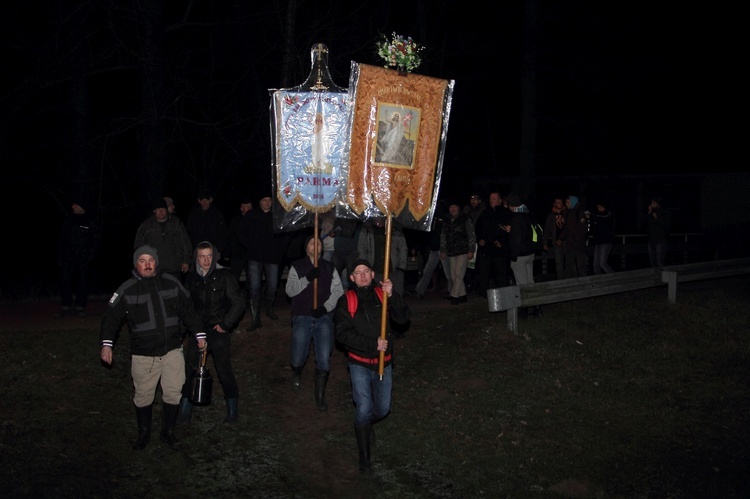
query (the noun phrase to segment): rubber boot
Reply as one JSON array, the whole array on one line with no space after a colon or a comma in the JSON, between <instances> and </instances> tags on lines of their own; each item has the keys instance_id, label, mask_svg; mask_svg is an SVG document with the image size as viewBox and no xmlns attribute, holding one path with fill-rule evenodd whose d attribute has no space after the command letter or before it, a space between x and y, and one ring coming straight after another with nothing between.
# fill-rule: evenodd
<instances>
[{"instance_id":1,"label":"rubber boot","mask_svg":"<svg viewBox=\"0 0 750 499\"><path fill-rule=\"evenodd\" d=\"M132 448L136 450L141 450L145 448L149 442L152 424L152 405L141 407L136 407L136 411L138 430L138 435L137 440L133 443Z\"/></svg>"},{"instance_id":2,"label":"rubber boot","mask_svg":"<svg viewBox=\"0 0 750 499\"><path fill-rule=\"evenodd\" d=\"M325 390L329 375L329 372L318 369L316 369L315 374L315 399L317 407L319 411L327 411L328 407L325 401Z\"/></svg>"},{"instance_id":3,"label":"rubber boot","mask_svg":"<svg viewBox=\"0 0 750 499\"><path fill-rule=\"evenodd\" d=\"M163 423L160 435L160 441L167 444L171 448L174 450L181 450L182 446L176 437L174 431L179 409L179 404L171 404L163 403Z\"/></svg>"},{"instance_id":4,"label":"rubber boot","mask_svg":"<svg viewBox=\"0 0 750 499\"><path fill-rule=\"evenodd\" d=\"M252 299L248 301L248 305L247 309L249 313L250 317L250 323L248 329L249 333L250 332L254 331L260 327L260 320L259 305L258 300Z\"/></svg>"},{"instance_id":5,"label":"rubber boot","mask_svg":"<svg viewBox=\"0 0 750 499\"><path fill-rule=\"evenodd\" d=\"M228 424L233 424L237 422L238 418L238 398L227 398L226 400L227 410L227 414L224 422Z\"/></svg>"},{"instance_id":6,"label":"rubber boot","mask_svg":"<svg viewBox=\"0 0 750 499\"><path fill-rule=\"evenodd\" d=\"M366 472L371 469L370 452L370 433L372 424L368 423L369 424L359 425L355 424L355 433L359 454L359 468L360 472Z\"/></svg>"},{"instance_id":7,"label":"rubber boot","mask_svg":"<svg viewBox=\"0 0 750 499\"><path fill-rule=\"evenodd\" d=\"M193 404L190 401L188 397L183 396L180 403L177 421L177 424L184 425L190 424L191 420Z\"/></svg>"},{"instance_id":8,"label":"rubber boot","mask_svg":"<svg viewBox=\"0 0 750 499\"><path fill-rule=\"evenodd\" d=\"M292 371L293 371L291 379L291 388L296 391L299 391L301 388L301 374L304 367L296 367L292 366Z\"/></svg>"}]
</instances>

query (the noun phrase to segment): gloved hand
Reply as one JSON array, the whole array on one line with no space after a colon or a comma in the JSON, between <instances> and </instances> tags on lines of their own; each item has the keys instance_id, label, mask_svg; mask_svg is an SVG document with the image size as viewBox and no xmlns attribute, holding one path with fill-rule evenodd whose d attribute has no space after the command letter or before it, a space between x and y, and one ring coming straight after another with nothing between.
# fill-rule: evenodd
<instances>
[{"instance_id":1,"label":"gloved hand","mask_svg":"<svg viewBox=\"0 0 750 499\"><path fill-rule=\"evenodd\" d=\"M321 306L312 310L312 315L314 318L318 318L323 317L327 312L327 308L326 310L325 306Z\"/></svg>"},{"instance_id":2,"label":"gloved hand","mask_svg":"<svg viewBox=\"0 0 750 499\"><path fill-rule=\"evenodd\" d=\"M305 276L306 277L308 281L312 281L320 276L320 268L318 267L313 267L313 268L309 270Z\"/></svg>"}]
</instances>

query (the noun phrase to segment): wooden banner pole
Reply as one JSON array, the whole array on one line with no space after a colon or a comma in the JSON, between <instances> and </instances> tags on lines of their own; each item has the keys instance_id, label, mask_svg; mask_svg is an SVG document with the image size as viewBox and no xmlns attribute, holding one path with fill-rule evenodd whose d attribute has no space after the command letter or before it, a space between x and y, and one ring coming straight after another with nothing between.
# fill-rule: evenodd
<instances>
[{"instance_id":1,"label":"wooden banner pole","mask_svg":"<svg viewBox=\"0 0 750 499\"><path fill-rule=\"evenodd\" d=\"M391 235L392 221L391 214L387 212L385 230L386 234L386 238L384 262L383 281L388 280L389 278L391 243ZM382 305L380 338L386 339L388 315L387 316L388 297L388 293L383 293ZM382 382L384 371L384 367L385 351L379 351L379 378Z\"/></svg>"}]
</instances>

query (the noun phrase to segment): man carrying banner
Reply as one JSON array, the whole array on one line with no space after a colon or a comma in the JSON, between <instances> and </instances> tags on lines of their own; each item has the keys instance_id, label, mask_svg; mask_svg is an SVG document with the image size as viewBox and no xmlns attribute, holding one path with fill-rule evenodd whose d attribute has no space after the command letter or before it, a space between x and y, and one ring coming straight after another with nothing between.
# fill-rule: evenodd
<instances>
[{"instance_id":1,"label":"man carrying banner","mask_svg":"<svg viewBox=\"0 0 750 499\"><path fill-rule=\"evenodd\" d=\"M389 318L399 324L409 322L410 311L402 296L393 292L393 285L389 278L377 285L373 280L376 272L367 260L358 259L351 265L349 278L353 285L337 304L335 322L335 339L346 348L355 411L354 420L355 434L359 452L359 468L363 473L371 468L370 455L370 444L374 439L373 424L385 418L390 411L391 401L393 348L390 340L391 334L388 319L381 325L383 294L387 295L386 303ZM380 352L384 352L384 367L382 376L379 375L379 362ZM381 327L386 327L386 336L381 338Z\"/></svg>"}]
</instances>

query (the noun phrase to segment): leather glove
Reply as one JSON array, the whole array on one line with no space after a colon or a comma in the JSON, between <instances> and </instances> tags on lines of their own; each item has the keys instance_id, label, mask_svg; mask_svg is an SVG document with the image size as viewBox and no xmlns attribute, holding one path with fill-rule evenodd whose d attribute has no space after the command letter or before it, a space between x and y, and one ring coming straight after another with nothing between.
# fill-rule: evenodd
<instances>
[{"instance_id":1,"label":"leather glove","mask_svg":"<svg viewBox=\"0 0 750 499\"><path fill-rule=\"evenodd\" d=\"M321 306L312 310L312 315L314 318L318 318L323 317L327 312L327 308L326 310L325 306Z\"/></svg>"},{"instance_id":2,"label":"leather glove","mask_svg":"<svg viewBox=\"0 0 750 499\"><path fill-rule=\"evenodd\" d=\"M306 277L308 281L312 281L320 276L320 268L318 267L313 267L313 268L309 270L305 276Z\"/></svg>"}]
</instances>

